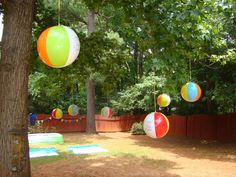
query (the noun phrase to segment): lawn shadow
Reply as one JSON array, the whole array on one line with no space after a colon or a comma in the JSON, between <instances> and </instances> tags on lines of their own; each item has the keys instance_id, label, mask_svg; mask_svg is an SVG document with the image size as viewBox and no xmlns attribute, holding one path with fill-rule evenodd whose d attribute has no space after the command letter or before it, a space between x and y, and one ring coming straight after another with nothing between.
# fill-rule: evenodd
<instances>
[{"instance_id":1,"label":"lawn shadow","mask_svg":"<svg viewBox=\"0 0 236 177\"><path fill-rule=\"evenodd\" d=\"M179 175L171 174L168 170L175 169L176 163L172 161L166 160L155 160L144 156L142 157L137 157L128 153L126 155L125 153L120 156L103 156L93 157L93 155L82 156L78 155L70 156L70 159L66 159L59 161L55 163L45 164L40 165L42 166L34 166L32 172L32 177L44 176L47 177L51 176L64 177L125 177L180 177ZM50 169L50 171L42 171L39 169Z\"/></svg>"},{"instance_id":2,"label":"lawn shadow","mask_svg":"<svg viewBox=\"0 0 236 177\"><path fill-rule=\"evenodd\" d=\"M57 156L45 156L34 158L30 158L30 161L32 165L36 166L41 165L45 165L58 162L58 161L62 160L66 160L70 161L69 160L75 157L75 154L74 154L70 152L58 152L59 155ZM88 154L83 154L78 157L81 159L85 159L91 156Z\"/></svg>"},{"instance_id":3,"label":"lawn shadow","mask_svg":"<svg viewBox=\"0 0 236 177\"><path fill-rule=\"evenodd\" d=\"M178 156L186 157L192 159L206 159L220 161L235 162L236 160L236 143L226 143L214 141L198 140L196 140L188 138L183 138L169 137L167 136L161 139L153 139L147 136L143 135L138 136L132 135L129 137L134 140L136 145L140 146L144 146L156 148L160 148L162 150L166 152L171 152L177 155Z\"/></svg>"},{"instance_id":4,"label":"lawn shadow","mask_svg":"<svg viewBox=\"0 0 236 177\"><path fill-rule=\"evenodd\" d=\"M93 143L92 139L101 140L105 140L110 139L110 138L103 135L97 134L90 134L82 132L77 132L79 133L65 133L63 134L64 138L64 142L68 144L78 144L82 145L89 144Z\"/></svg>"},{"instance_id":5,"label":"lawn shadow","mask_svg":"<svg viewBox=\"0 0 236 177\"><path fill-rule=\"evenodd\" d=\"M52 163L63 159L65 157L58 155L60 156L48 156L42 157L32 158L30 159L30 163L34 165L35 166L45 164Z\"/></svg>"}]
</instances>

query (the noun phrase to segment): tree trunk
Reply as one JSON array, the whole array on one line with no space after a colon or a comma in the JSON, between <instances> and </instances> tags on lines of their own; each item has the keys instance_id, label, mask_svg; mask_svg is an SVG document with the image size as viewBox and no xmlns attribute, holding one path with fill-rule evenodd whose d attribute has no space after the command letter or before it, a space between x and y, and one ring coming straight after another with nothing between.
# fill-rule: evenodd
<instances>
[{"instance_id":1,"label":"tree trunk","mask_svg":"<svg viewBox=\"0 0 236 177\"><path fill-rule=\"evenodd\" d=\"M96 132L95 121L95 81L91 79L88 79L87 82L87 121L86 132L89 133L94 133Z\"/></svg>"},{"instance_id":2,"label":"tree trunk","mask_svg":"<svg viewBox=\"0 0 236 177\"><path fill-rule=\"evenodd\" d=\"M139 78L140 80L143 76L143 70L144 72L143 63L144 62L143 59L144 61L143 52L140 52L139 57Z\"/></svg>"},{"instance_id":3,"label":"tree trunk","mask_svg":"<svg viewBox=\"0 0 236 177\"><path fill-rule=\"evenodd\" d=\"M139 79L139 67L138 54L139 54L138 49L139 51L138 47L138 43L136 42L135 41L134 48L134 55L133 53L135 64L135 72L136 76L134 76L135 80L135 83L138 83Z\"/></svg>"},{"instance_id":4,"label":"tree trunk","mask_svg":"<svg viewBox=\"0 0 236 177\"><path fill-rule=\"evenodd\" d=\"M32 46L32 24L34 8L34 0L19 0L15 1L11 0L6 0L2 2L4 9L4 26L2 46L2 55L0 61L0 120L0 177L27 177L31 176L30 170L29 151L28 139L27 135L28 131L27 110L27 98L28 94L27 90L28 86L28 69Z\"/></svg>"},{"instance_id":5,"label":"tree trunk","mask_svg":"<svg viewBox=\"0 0 236 177\"><path fill-rule=\"evenodd\" d=\"M89 133L94 133L96 132L95 121L95 80L94 80L89 77L87 80L87 121L86 132ZM88 27L87 25L88 30L88 34L90 34L95 31L94 22L94 17L95 15L93 11L89 11L88 14Z\"/></svg>"},{"instance_id":6,"label":"tree trunk","mask_svg":"<svg viewBox=\"0 0 236 177\"><path fill-rule=\"evenodd\" d=\"M87 24L88 34L89 34L93 33L95 30L95 24L94 19L95 21L95 15L94 11L90 11L89 9L88 16L88 26Z\"/></svg>"}]
</instances>

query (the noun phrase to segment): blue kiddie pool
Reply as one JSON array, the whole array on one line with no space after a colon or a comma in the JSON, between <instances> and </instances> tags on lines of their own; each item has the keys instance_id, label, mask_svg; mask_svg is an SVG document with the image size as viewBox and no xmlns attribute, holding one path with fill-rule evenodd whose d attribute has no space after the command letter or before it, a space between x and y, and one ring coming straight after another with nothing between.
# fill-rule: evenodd
<instances>
[{"instance_id":1,"label":"blue kiddie pool","mask_svg":"<svg viewBox=\"0 0 236 177\"><path fill-rule=\"evenodd\" d=\"M38 133L34 134L28 134L28 138L30 146L31 145L35 145L50 144L62 144L64 143L64 139L62 134L56 133Z\"/></svg>"}]
</instances>

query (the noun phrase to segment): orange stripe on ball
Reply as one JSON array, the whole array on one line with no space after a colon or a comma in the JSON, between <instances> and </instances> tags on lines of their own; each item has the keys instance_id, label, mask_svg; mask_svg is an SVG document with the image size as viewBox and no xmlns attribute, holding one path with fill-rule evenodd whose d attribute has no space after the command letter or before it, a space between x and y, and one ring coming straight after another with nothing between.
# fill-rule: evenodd
<instances>
[{"instance_id":1,"label":"orange stripe on ball","mask_svg":"<svg viewBox=\"0 0 236 177\"><path fill-rule=\"evenodd\" d=\"M197 95L196 100L198 100L201 96L201 87L200 89L199 85L196 84L197 88Z\"/></svg>"},{"instance_id":2,"label":"orange stripe on ball","mask_svg":"<svg viewBox=\"0 0 236 177\"><path fill-rule=\"evenodd\" d=\"M37 42L37 47L38 53L43 62L48 65L52 67L53 66L48 57L47 53L46 44L48 32L50 31L50 28L47 28L40 36Z\"/></svg>"}]
</instances>

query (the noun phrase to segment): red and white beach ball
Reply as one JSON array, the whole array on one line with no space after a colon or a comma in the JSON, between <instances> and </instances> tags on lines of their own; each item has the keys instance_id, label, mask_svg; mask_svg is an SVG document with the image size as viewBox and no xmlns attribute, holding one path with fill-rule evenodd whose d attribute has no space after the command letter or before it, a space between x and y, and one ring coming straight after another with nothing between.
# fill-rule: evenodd
<instances>
[{"instance_id":1,"label":"red and white beach ball","mask_svg":"<svg viewBox=\"0 0 236 177\"><path fill-rule=\"evenodd\" d=\"M163 114L159 112L153 112L149 114L148 114L144 120L143 126L144 128L145 133L150 137L153 138L160 138L164 137L167 133L169 129L169 122L166 116Z\"/></svg>"},{"instance_id":2,"label":"red and white beach ball","mask_svg":"<svg viewBox=\"0 0 236 177\"><path fill-rule=\"evenodd\" d=\"M112 117L112 108L108 107L104 107L103 109L102 107L101 114L102 116L107 118Z\"/></svg>"}]
</instances>

